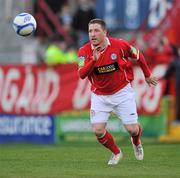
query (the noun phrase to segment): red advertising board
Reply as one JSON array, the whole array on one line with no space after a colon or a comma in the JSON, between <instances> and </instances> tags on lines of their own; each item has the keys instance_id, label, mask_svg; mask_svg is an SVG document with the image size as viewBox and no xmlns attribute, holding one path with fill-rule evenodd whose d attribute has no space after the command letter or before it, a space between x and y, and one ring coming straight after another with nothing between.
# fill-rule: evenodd
<instances>
[{"instance_id":1,"label":"red advertising board","mask_svg":"<svg viewBox=\"0 0 180 178\"><path fill-rule=\"evenodd\" d=\"M90 102L90 84L87 79L83 80L80 79L77 72L77 65L69 64L71 65L61 65L53 67L47 67L43 65L0 65L0 113L7 114L34 115L38 115L55 114L59 113L63 111L74 110L78 110L85 109L89 108ZM160 107L159 106L162 94L165 86L162 80L156 87L149 87L145 82L143 74L139 67L134 67L135 79L132 84L136 92L138 109L140 113L144 113L148 114L157 113ZM160 64L152 68L153 74L159 78L164 74L166 69L166 65Z\"/></svg>"}]
</instances>

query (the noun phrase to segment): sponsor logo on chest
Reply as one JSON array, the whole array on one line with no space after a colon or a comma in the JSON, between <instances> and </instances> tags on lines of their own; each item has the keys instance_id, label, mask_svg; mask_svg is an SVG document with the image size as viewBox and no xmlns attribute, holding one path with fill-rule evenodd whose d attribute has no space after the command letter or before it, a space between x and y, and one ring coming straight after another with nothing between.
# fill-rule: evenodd
<instances>
[{"instance_id":1,"label":"sponsor logo on chest","mask_svg":"<svg viewBox=\"0 0 180 178\"><path fill-rule=\"evenodd\" d=\"M102 74L109 73L119 70L119 66L117 62L114 62L114 63L107 65L96 67L94 69L95 74Z\"/></svg>"}]
</instances>

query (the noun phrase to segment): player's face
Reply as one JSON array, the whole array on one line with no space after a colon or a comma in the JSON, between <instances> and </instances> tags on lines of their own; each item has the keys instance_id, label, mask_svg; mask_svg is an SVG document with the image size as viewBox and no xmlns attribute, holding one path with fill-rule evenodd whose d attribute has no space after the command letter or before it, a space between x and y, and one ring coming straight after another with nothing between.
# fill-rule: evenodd
<instances>
[{"instance_id":1,"label":"player's face","mask_svg":"<svg viewBox=\"0 0 180 178\"><path fill-rule=\"evenodd\" d=\"M89 27L89 39L92 45L95 46L101 45L105 40L107 32L105 32L107 31L103 29L100 24L90 24Z\"/></svg>"}]
</instances>

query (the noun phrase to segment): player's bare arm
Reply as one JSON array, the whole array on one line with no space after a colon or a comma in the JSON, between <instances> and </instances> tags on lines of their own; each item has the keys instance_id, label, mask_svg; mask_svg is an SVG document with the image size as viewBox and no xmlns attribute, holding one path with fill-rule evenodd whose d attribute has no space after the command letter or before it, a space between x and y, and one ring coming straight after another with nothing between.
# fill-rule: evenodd
<instances>
[{"instance_id":1,"label":"player's bare arm","mask_svg":"<svg viewBox=\"0 0 180 178\"><path fill-rule=\"evenodd\" d=\"M151 77L146 77L145 79L149 86L153 85L156 86L158 82L157 78L154 76L149 76Z\"/></svg>"}]
</instances>

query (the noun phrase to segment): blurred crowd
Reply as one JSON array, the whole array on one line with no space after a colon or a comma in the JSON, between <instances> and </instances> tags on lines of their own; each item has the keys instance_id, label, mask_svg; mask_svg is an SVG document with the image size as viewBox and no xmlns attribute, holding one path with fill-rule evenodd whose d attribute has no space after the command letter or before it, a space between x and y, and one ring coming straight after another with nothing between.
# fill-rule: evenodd
<instances>
[{"instance_id":1,"label":"blurred crowd","mask_svg":"<svg viewBox=\"0 0 180 178\"><path fill-rule=\"evenodd\" d=\"M72 42L67 42L66 38L58 32L51 22L47 20L49 26L53 32L53 34L47 38L45 33L39 33L37 30L37 37L39 40L39 44L38 57L40 62L44 62L48 65L60 64L73 63L77 63L77 49L81 46L88 41L88 23L91 19L96 18L95 10L94 9L95 5L95 1L91 0L79 0L75 2L77 8L72 9L71 4L68 0L60 0L62 1L56 0L52 1L50 0L46 0L46 2L57 18L58 16L59 23L61 24L64 31L70 38ZM39 1L35 1L34 6L34 14L39 13L38 5Z\"/></svg>"},{"instance_id":2,"label":"blurred crowd","mask_svg":"<svg viewBox=\"0 0 180 178\"><path fill-rule=\"evenodd\" d=\"M132 44L138 48L143 52L145 56L147 61L152 64L156 64L159 63L163 64L171 63L174 59L179 57L179 47L169 41L165 34L161 33L157 28L156 32L148 33L150 34L144 34L142 31L140 34L136 35L136 38L134 42L132 39Z\"/></svg>"}]
</instances>

